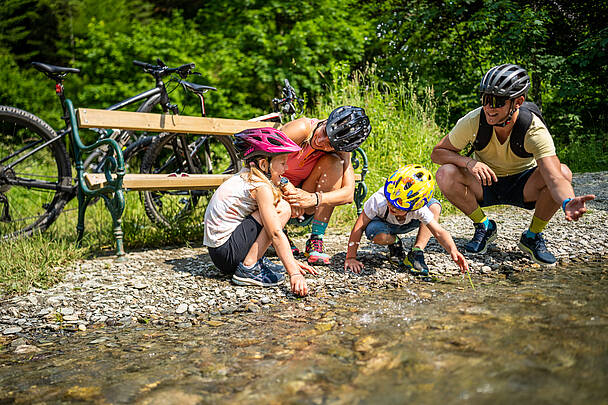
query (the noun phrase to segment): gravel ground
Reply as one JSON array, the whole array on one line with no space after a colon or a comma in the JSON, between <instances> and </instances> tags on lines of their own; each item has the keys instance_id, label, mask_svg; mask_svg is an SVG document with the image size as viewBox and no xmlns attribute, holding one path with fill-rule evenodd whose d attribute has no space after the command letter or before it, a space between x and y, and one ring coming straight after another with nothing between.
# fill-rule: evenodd
<instances>
[{"instance_id":1,"label":"gravel ground","mask_svg":"<svg viewBox=\"0 0 608 405\"><path fill-rule=\"evenodd\" d=\"M343 265L349 230L330 230L325 238L326 251L332 255L332 265L321 267L319 276L307 276L310 296L301 299L291 295L287 280L283 286L264 288L235 286L212 265L205 247L181 247L128 252L126 262L116 263L113 257L101 257L81 261L67 268L64 280L48 290L32 289L26 294L0 298L0 344L10 342L16 352L36 351L36 347L27 345L27 338L52 333L78 331L107 326L126 327L143 323L189 327L204 319L240 312L257 312L296 299L299 306L309 307L321 302L332 305L341 296L374 289L398 288L405 285L415 289L416 284L424 282L394 268L386 260L387 248L362 241L358 256L367 269L359 275L343 271ZM608 219L608 172L576 174L573 184L578 195L594 193L598 198L589 205L590 212L577 222L568 224L559 213L552 219L545 232L548 247L562 264L570 261L605 260L608 249L608 233L604 230ZM516 247L521 232L527 228L532 214L522 209L504 206L487 212L498 224L498 238L485 255L466 254L473 278L502 278L514 272L542 270L528 259ZM458 269L436 240L432 239L426 250L426 260L438 281L459 275ZM469 219L462 215L442 217L441 223L452 235L460 248L472 235L473 229ZM413 242L413 232L404 239L407 249ZM303 249L305 240L303 236L295 242ZM468 282L462 279L462 287L468 287Z\"/></svg>"}]
</instances>

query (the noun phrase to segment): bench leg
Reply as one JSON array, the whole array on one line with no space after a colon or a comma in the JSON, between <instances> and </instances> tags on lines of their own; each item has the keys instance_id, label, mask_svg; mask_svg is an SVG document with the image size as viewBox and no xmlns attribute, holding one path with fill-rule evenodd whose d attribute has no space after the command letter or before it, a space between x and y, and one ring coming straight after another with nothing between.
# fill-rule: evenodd
<instances>
[{"instance_id":1,"label":"bench leg","mask_svg":"<svg viewBox=\"0 0 608 405\"><path fill-rule=\"evenodd\" d=\"M368 192L367 185L362 181L357 184L354 195L354 199L357 209L357 215L360 215L362 211L363 203L364 200L367 195L367 190Z\"/></svg>"},{"instance_id":2,"label":"bench leg","mask_svg":"<svg viewBox=\"0 0 608 405\"><path fill-rule=\"evenodd\" d=\"M124 193L122 188L114 193L113 197L103 196L106 206L112 217L113 225L113 232L116 242L116 261L121 262L126 260L123 242L123 236L124 236L121 225L121 219L125 206Z\"/></svg>"},{"instance_id":3,"label":"bench leg","mask_svg":"<svg viewBox=\"0 0 608 405\"><path fill-rule=\"evenodd\" d=\"M77 234L77 247L81 247L81 243L84 233L84 222L85 214L87 207L90 202L90 198L87 198L80 188L79 188L77 197L78 201L78 211Z\"/></svg>"}]
</instances>

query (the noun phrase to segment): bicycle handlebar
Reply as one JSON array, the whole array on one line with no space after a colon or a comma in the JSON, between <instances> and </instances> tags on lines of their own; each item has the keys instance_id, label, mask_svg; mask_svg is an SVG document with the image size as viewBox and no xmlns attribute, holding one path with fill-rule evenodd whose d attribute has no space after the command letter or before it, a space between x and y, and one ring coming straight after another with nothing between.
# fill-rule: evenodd
<instances>
[{"instance_id":1,"label":"bicycle handlebar","mask_svg":"<svg viewBox=\"0 0 608 405\"><path fill-rule=\"evenodd\" d=\"M280 109L284 114L288 115L292 115L298 113L298 109L301 111L304 107L304 100L297 97L295 90L289 83L288 79L284 79L284 86L282 90L282 99L274 98L272 102L276 110ZM297 109L294 103L294 102L297 103Z\"/></svg>"},{"instance_id":2,"label":"bicycle handlebar","mask_svg":"<svg viewBox=\"0 0 608 405\"><path fill-rule=\"evenodd\" d=\"M178 74L182 79L186 79L190 74L200 75L200 73L192 71L195 67L195 63L190 63L184 64L176 68L171 68L167 67L161 59L157 59L158 65L154 65L136 60L133 60L133 64L143 68L144 72L148 73L152 75L157 79L160 79L167 76L174 74Z\"/></svg>"}]
</instances>

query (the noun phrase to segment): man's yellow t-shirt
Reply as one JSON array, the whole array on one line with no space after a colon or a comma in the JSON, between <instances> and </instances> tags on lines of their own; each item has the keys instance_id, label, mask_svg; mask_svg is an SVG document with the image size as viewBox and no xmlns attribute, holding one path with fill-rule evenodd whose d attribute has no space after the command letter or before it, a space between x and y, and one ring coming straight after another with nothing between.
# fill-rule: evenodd
<instances>
[{"instance_id":1,"label":"man's yellow t-shirt","mask_svg":"<svg viewBox=\"0 0 608 405\"><path fill-rule=\"evenodd\" d=\"M518 157L510 147L510 135L503 144L499 142L493 129L490 141L486 147L481 150L475 152L475 158L489 166L498 177L502 177L519 173L536 166L536 160L546 157L556 155L555 147L551 136L547 128L537 116L533 115L533 119L524 138L524 149L534 156L526 158ZM461 150L474 141L477 134L482 107L479 107L461 118L450 132L448 138L453 146Z\"/></svg>"}]
</instances>

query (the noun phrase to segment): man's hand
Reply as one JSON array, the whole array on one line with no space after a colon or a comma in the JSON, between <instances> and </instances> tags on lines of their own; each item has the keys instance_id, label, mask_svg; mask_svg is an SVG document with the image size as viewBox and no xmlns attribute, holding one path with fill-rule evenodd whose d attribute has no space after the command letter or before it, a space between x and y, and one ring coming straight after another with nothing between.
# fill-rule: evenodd
<instances>
[{"instance_id":1,"label":"man's hand","mask_svg":"<svg viewBox=\"0 0 608 405\"><path fill-rule=\"evenodd\" d=\"M491 185L493 182L497 182L498 180L496 175L491 168L484 163L471 159L466 166L467 169L482 185L487 186Z\"/></svg>"},{"instance_id":2,"label":"man's hand","mask_svg":"<svg viewBox=\"0 0 608 405\"><path fill-rule=\"evenodd\" d=\"M363 263L359 261L355 258L347 258L345 259L344 268L346 270L350 270L358 274L362 271L364 267Z\"/></svg>"},{"instance_id":3,"label":"man's hand","mask_svg":"<svg viewBox=\"0 0 608 405\"><path fill-rule=\"evenodd\" d=\"M568 221L577 221L587 210L585 203L594 199L595 199L595 195L583 195L585 196L575 197L570 201L566 205L564 210L565 212L565 219Z\"/></svg>"}]
</instances>

